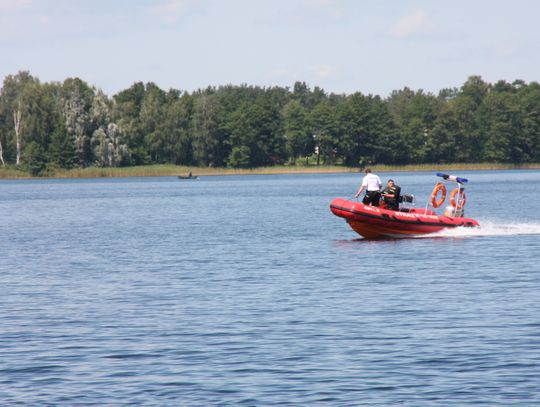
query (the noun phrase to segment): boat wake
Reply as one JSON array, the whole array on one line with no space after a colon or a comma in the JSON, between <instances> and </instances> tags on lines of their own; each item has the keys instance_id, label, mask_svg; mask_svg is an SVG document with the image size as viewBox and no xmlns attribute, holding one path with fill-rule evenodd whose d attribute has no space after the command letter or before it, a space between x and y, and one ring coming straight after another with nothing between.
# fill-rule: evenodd
<instances>
[{"instance_id":1,"label":"boat wake","mask_svg":"<svg viewBox=\"0 0 540 407\"><path fill-rule=\"evenodd\" d=\"M481 227L473 228L465 228L461 227L452 229L446 229L430 235L419 236L424 238L429 237L453 237L458 238L462 237L489 236L502 236L525 235L536 235L540 234L540 223L501 223L479 220Z\"/></svg>"}]
</instances>

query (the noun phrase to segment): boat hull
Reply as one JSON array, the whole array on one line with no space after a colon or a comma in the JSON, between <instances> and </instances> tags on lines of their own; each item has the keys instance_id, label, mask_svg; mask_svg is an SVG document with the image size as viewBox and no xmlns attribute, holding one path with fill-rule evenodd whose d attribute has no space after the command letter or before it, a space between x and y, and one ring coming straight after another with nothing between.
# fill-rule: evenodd
<instances>
[{"instance_id":1,"label":"boat hull","mask_svg":"<svg viewBox=\"0 0 540 407\"><path fill-rule=\"evenodd\" d=\"M336 197L329 206L333 214L346 220L352 229L366 239L406 237L425 235L438 232L444 229L460 227L479 227L478 222L472 218L440 216L430 210L412 208L407 210L395 211L367 205Z\"/></svg>"}]
</instances>

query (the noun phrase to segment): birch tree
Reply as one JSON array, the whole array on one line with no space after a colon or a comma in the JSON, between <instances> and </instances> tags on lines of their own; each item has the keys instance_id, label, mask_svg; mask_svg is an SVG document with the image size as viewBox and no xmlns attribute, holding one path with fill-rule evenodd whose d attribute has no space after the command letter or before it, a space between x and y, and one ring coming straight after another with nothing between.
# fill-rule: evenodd
<instances>
[{"instance_id":1,"label":"birch tree","mask_svg":"<svg viewBox=\"0 0 540 407\"><path fill-rule=\"evenodd\" d=\"M110 123L105 127L103 126L98 128L93 134L92 139L92 146L96 165L104 167L116 167L128 163L130 158L130 154L128 146L123 141L119 127L114 123Z\"/></svg>"},{"instance_id":2,"label":"birch tree","mask_svg":"<svg viewBox=\"0 0 540 407\"><path fill-rule=\"evenodd\" d=\"M104 93L100 90L95 90L89 114L93 131L91 141L92 153L95 165L106 167L114 167L128 163L130 158L129 148L123 139L120 127L111 120L111 110L112 106L110 101Z\"/></svg>"},{"instance_id":3,"label":"birch tree","mask_svg":"<svg viewBox=\"0 0 540 407\"><path fill-rule=\"evenodd\" d=\"M14 128L16 140L16 165L19 165L21 160L22 152L21 129L21 118L22 114L21 110L21 102L19 98L18 106L17 109L13 111L13 118Z\"/></svg>"},{"instance_id":4,"label":"birch tree","mask_svg":"<svg viewBox=\"0 0 540 407\"><path fill-rule=\"evenodd\" d=\"M77 78L71 78L64 81L63 88L63 115L65 119L67 133L73 141L78 157L80 165L85 166L92 164L91 138L92 132L92 121L90 115L90 111L94 94L93 90L84 82Z\"/></svg>"},{"instance_id":5,"label":"birch tree","mask_svg":"<svg viewBox=\"0 0 540 407\"><path fill-rule=\"evenodd\" d=\"M29 100L32 95L32 91L28 88L33 84L39 84L39 82L35 79L26 71L22 71L14 75L9 75L5 78L2 89L2 95L1 110L10 122L15 136L16 156L16 165L20 165L24 146L24 140L25 136L24 125L25 121L28 116L28 106ZM1 152L3 164L3 146Z\"/></svg>"},{"instance_id":6,"label":"birch tree","mask_svg":"<svg viewBox=\"0 0 540 407\"><path fill-rule=\"evenodd\" d=\"M5 165L3 150L2 141L0 137L0 160L2 164L2 166L6 166Z\"/></svg>"},{"instance_id":7,"label":"birch tree","mask_svg":"<svg viewBox=\"0 0 540 407\"><path fill-rule=\"evenodd\" d=\"M218 121L218 101L214 94L202 94L197 96L194 105L193 121L192 125L193 137L193 153L195 161L198 165L213 166L220 166L225 164L216 152L219 150L224 150L221 141L221 134Z\"/></svg>"}]
</instances>

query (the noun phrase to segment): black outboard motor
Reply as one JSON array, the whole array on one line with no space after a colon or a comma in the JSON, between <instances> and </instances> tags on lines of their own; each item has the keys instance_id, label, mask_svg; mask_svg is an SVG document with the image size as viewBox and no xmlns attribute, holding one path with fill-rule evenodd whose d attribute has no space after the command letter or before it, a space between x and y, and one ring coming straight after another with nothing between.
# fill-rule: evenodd
<instances>
[{"instance_id":1,"label":"black outboard motor","mask_svg":"<svg viewBox=\"0 0 540 407\"><path fill-rule=\"evenodd\" d=\"M414 203L415 197L414 199L414 195L410 194L402 194L404 195L400 195L399 200L400 203Z\"/></svg>"},{"instance_id":2,"label":"black outboard motor","mask_svg":"<svg viewBox=\"0 0 540 407\"><path fill-rule=\"evenodd\" d=\"M399 203L399 210L402 212L409 212L410 208L406 207L407 206L402 206L402 204L413 204L415 203L415 199L414 195L410 194L402 194L404 195L400 195L398 199Z\"/></svg>"}]
</instances>

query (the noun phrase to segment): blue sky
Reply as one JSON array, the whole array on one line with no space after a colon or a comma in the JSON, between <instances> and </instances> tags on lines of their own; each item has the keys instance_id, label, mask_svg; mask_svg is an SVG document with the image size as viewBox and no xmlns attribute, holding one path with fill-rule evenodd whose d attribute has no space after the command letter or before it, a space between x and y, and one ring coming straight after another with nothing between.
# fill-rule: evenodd
<instances>
[{"instance_id":1,"label":"blue sky","mask_svg":"<svg viewBox=\"0 0 540 407\"><path fill-rule=\"evenodd\" d=\"M21 70L28 70L42 81L62 81L69 77L78 77L112 95L138 81L152 81L164 89L174 88L191 91L211 85L244 84L266 86L292 86L297 79L322 88L328 92L376 94L386 97L391 91L408 87L437 93L441 88L461 86L469 75L480 75L488 82L520 79L530 82L540 80L540 2L533 0L467 0L441 1L431 0L88 0L0 0L0 80Z\"/></svg>"}]
</instances>

